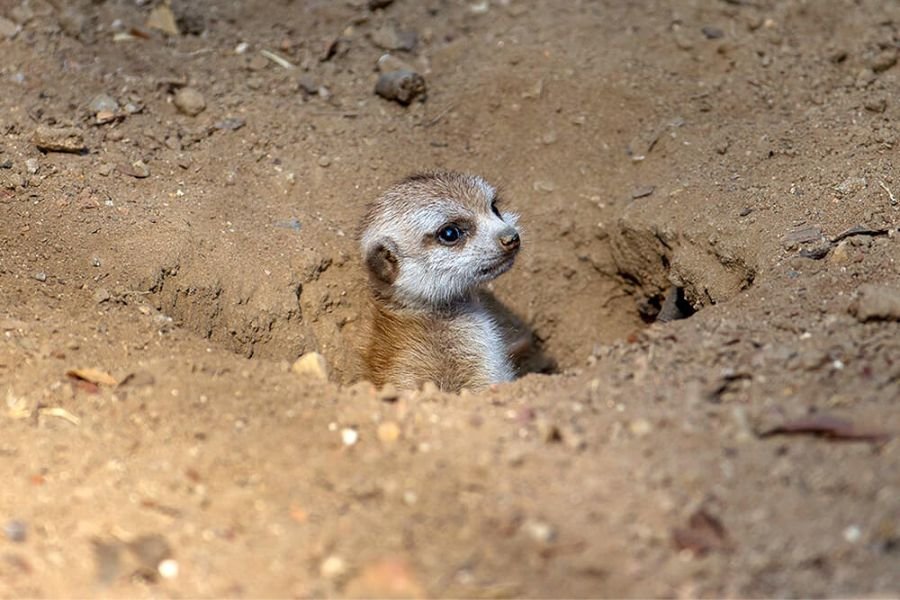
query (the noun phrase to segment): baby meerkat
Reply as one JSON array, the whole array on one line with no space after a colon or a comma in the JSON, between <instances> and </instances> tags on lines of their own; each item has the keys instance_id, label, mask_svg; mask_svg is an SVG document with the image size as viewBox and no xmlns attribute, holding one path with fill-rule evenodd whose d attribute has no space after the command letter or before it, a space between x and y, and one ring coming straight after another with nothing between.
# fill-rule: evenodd
<instances>
[{"instance_id":1,"label":"baby meerkat","mask_svg":"<svg viewBox=\"0 0 900 600\"><path fill-rule=\"evenodd\" d=\"M389 383L401 388L416 388L430 380L444 391L458 391L463 387L474 389L513 379L514 371L502 331L481 298L481 286L510 269L521 245L516 215L498 211L496 190L479 176L440 171L414 175L394 185L370 206L362 225L361 250L369 276L373 314L363 355L364 376L379 386Z\"/></svg>"}]
</instances>

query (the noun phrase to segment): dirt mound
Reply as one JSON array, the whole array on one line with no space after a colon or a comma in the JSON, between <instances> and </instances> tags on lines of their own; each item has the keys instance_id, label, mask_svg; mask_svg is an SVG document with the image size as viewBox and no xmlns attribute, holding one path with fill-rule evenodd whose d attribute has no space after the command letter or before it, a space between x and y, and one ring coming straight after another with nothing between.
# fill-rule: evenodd
<instances>
[{"instance_id":1,"label":"dirt mound","mask_svg":"<svg viewBox=\"0 0 900 600\"><path fill-rule=\"evenodd\" d=\"M900 390L897 297L900 181L896 181L900 8L890 3L803 2L412 2L29 2L0 2L0 78L0 390L8 407L1 417L0 594L8 597L101 594L118 596L844 596L900 593L896 564L900 524L895 400ZM355 235L366 204L399 177L432 167L477 172L502 189L503 208L520 213L524 246L515 268L490 288L535 344L519 381L480 393L383 392L355 379L357 337L367 306ZM424 78L406 106L374 94L380 70L412 70ZM325 355L332 380L300 377L289 365L309 350Z\"/></svg>"}]
</instances>

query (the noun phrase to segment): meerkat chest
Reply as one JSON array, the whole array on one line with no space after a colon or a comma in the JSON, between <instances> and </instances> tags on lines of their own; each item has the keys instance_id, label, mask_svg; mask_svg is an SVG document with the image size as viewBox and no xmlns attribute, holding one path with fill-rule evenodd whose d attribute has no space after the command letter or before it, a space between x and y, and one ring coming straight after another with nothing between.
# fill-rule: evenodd
<instances>
[{"instance_id":1,"label":"meerkat chest","mask_svg":"<svg viewBox=\"0 0 900 600\"><path fill-rule=\"evenodd\" d=\"M473 363L482 371L482 375L488 383L496 383L513 380L514 375L507 348L500 329L490 314L483 310L478 310L461 316L455 324L457 328L456 335L460 343L460 347L467 349Z\"/></svg>"}]
</instances>

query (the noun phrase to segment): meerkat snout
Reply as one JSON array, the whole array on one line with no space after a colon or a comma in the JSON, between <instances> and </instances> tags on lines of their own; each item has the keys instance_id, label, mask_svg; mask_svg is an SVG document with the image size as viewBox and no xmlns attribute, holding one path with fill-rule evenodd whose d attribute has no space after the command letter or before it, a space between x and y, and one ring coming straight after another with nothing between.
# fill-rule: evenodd
<instances>
[{"instance_id":1,"label":"meerkat snout","mask_svg":"<svg viewBox=\"0 0 900 600\"><path fill-rule=\"evenodd\" d=\"M360 241L363 260L368 273L374 308L373 320L364 360L367 376L378 385L388 382L412 388L429 379L448 391L512 379L513 371L501 332L479 296L481 286L511 269L521 245L516 214L500 212L497 190L480 177L452 172L433 172L415 175L396 184L371 205L363 223Z\"/></svg>"}]
</instances>

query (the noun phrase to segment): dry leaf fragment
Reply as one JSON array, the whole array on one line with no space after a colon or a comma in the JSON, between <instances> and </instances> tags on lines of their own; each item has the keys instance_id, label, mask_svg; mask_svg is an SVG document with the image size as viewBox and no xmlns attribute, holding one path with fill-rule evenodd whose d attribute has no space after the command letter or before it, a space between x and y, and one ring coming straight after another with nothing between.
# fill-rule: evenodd
<instances>
[{"instance_id":1,"label":"dry leaf fragment","mask_svg":"<svg viewBox=\"0 0 900 600\"><path fill-rule=\"evenodd\" d=\"M118 384L117 380L110 375L98 369L90 368L85 369L71 369L65 374L71 378L99 385L114 386Z\"/></svg>"}]
</instances>

